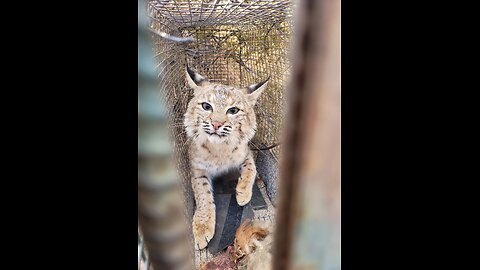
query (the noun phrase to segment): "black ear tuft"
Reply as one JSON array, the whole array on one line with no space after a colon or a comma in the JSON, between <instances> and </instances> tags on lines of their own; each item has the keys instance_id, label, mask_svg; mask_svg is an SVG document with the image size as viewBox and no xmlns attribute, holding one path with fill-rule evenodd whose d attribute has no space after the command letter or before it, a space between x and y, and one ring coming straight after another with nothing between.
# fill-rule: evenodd
<instances>
[{"instance_id":1,"label":"black ear tuft","mask_svg":"<svg viewBox=\"0 0 480 270\"><path fill-rule=\"evenodd\" d=\"M271 76L270 75L267 79L259 83L251 85L247 87L248 91L248 93L251 93L255 91L264 85L268 82Z\"/></svg>"},{"instance_id":2,"label":"black ear tuft","mask_svg":"<svg viewBox=\"0 0 480 270\"><path fill-rule=\"evenodd\" d=\"M201 85L202 82L206 81L205 77L202 76L194 71L186 64L186 70L190 78L197 86Z\"/></svg>"}]
</instances>

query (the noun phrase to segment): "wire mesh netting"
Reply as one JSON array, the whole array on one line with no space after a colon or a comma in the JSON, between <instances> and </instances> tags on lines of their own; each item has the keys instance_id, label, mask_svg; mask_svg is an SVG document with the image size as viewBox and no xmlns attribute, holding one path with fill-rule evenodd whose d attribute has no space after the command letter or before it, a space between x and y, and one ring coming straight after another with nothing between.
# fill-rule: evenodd
<instances>
[{"instance_id":1,"label":"wire mesh netting","mask_svg":"<svg viewBox=\"0 0 480 270\"><path fill-rule=\"evenodd\" d=\"M262 152L269 152L270 162L264 162L267 158L260 159L256 171L263 172L276 171L280 150L280 134L285 102L284 94L290 67L287 55L292 34L292 1L240 0L236 1L216 0L207 1L181 0L172 1L150 0L147 8L154 44L154 54L160 90L168 113L170 134L173 140L177 169L184 195L186 216L191 224L194 206L193 193L190 183L190 167L188 153L188 143L183 124L184 115L193 92L186 84L185 69L186 64L211 81L228 85L244 87L264 80L270 76L268 87L262 94L255 108L257 116L257 132L250 145L253 150L270 148ZM276 194L276 176L266 181L267 194ZM259 214L266 217L272 213ZM265 173L270 176L275 174Z\"/></svg>"},{"instance_id":2,"label":"wire mesh netting","mask_svg":"<svg viewBox=\"0 0 480 270\"><path fill-rule=\"evenodd\" d=\"M169 114L171 133L174 139L174 148L178 161L178 171L183 183L186 201L188 216L193 216L193 202L190 184L190 168L188 160L187 141L183 125L183 116L189 101L193 94L185 83L185 67L186 63L211 81L236 86L246 86L263 80L270 76L269 86L260 98L255 109L257 116L257 132L251 143L253 149L271 146L278 143L285 104L284 94L289 68L287 53L292 30L292 1L205 1L171 1L151 0L148 6L148 13L151 19L151 28L158 33L185 38L182 43L154 34L154 47L160 86ZM269 150L278 161L280 147L274 147Z\"/></svg>"}]
</instances>

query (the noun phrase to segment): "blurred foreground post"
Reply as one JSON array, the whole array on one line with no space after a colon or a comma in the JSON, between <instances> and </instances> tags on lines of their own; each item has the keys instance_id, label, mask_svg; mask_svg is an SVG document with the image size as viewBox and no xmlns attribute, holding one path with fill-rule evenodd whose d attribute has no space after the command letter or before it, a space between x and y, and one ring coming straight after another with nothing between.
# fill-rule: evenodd
<instances>
[{"instance_id":1,"label":"blurred foreground post","mask_svg":"<svg viewBox=\"0 0 480 270\"><path fill-rule=\"evenodd\" d=\"M340 0L299 0L297 8L295 40L293 55L293 69L288 99L289 103L288 119L285 124L285 147L282 152L281 167L280 199L277 215L277 228L275 238L275 256L273 270L292 269L318 269L333 270L340 269Z\"/></svg>"},{"instance_id":2,"label":"blurred foreground post","mask_svg":"<svg viewBox=\"0 0 480 270\"><path fill-rule=\"evenodd\" d=\"M145 1L139 0L138 11L139 24L138 33L138 177L138 209L140 228L148 256L144 263L147 270L150 262L155 270L180 269L193 269L193 257L190 251L192 246L189 241L189 231L185 216L185 211L173 161L173 155L168 133L167 120L154 69L154 61L152 47L150 40L152 34L147 27L146 5ZM139 255L139 269L142 253L140 242Z\"/></svg>"}]
</instances>

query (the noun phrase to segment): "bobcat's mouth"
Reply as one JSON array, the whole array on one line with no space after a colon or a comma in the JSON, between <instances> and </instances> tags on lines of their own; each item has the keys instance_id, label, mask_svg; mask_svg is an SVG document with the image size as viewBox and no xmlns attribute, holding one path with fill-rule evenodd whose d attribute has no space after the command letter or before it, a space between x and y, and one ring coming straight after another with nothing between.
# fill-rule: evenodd
<instances>
[{"instance_id":1,"label":"bobcat's mouth","mask_svg":"<svg viewBox=\"0 0 480 270\"><path fill-rule=\"evenodd\" d=\"M219 137L225 137L228 135L224 134L221 134L209 132L210 131L205 130L205 132L211 136L215 135Z\"/></svg>"}]
</instances>

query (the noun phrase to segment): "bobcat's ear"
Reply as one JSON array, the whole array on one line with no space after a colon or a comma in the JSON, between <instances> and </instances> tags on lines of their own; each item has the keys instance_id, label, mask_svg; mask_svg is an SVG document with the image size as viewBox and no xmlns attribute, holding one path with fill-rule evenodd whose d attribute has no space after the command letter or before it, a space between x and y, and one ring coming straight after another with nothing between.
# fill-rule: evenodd
<instances>
[{"instance_id":1,"label":"bobcat's ear","mask_svg":"<svg viewBox=\"0 0 480 270\"><path fill-rule=\"evenodd\" d=\"M251 85L247 87L247 94L248 92L247 98L249 102L253 105L255 104L262 92L266 89L270 76L266 79L266 80L256 84Z\"/></svg>"},{"instance_id":2,"label":"bobcat's ear","mask_svg":"<svg viewBox=\"0 0 480 270\"><path fill-rule=\"evenodd\" d=\"M207 84L208 82L205 77L199 74L188 67L188 65L186 65L186 79L188 83L189 86L195 91L201 88Z\"/></svg>"}]
</instances>

